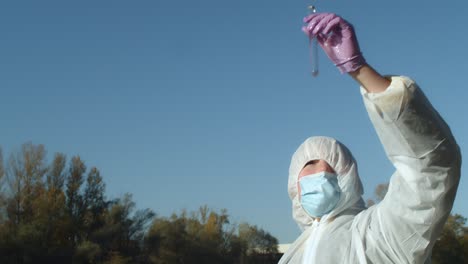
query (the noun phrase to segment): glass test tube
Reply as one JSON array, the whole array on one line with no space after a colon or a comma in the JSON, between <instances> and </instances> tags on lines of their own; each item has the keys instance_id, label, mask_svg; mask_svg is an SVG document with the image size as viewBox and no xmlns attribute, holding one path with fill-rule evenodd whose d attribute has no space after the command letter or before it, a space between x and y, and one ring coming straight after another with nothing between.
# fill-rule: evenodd
<instances>
[{"instance_id":1,"label":"glass test tube","mask_svg":"<svg viewBox=\"0 0 468 264\"><path fill-rule=\"evenodd\" d=\"M319 72L318 53L318 47L317 38L315 37L310 36L309 39L310 60L311 64L311 75L314 77L318 76ZM312 5L308 7L310 13L316 13L316 7Z\"/></svg>"}]
</instances>

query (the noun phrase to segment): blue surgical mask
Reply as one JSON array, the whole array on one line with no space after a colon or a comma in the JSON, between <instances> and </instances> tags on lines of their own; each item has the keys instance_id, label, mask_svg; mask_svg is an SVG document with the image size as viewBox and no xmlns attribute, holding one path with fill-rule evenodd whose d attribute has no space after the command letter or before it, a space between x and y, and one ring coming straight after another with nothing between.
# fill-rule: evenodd
<instances>
[{"instance_id":1,"label":"blue surgical mask","mask_svg":"<svg viewBox=\"0 0 468 264\"><path fill-rule=\"evenodd\" d=\"M301 190L301 194L300 201L303 208L311 217L320 217L332 211L336 207L341 195L341 190L338 184L337 175L326 171L304 176L299 179L299 182Z\"/></svg>"}]
</instances>

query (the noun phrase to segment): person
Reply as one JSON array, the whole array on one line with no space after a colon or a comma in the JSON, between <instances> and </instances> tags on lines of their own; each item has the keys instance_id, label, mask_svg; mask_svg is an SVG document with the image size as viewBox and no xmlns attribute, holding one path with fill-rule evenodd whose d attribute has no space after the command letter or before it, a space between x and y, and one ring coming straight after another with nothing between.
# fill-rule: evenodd
<instances>
[{"instance_id":1,"label":"person","mask_svg":"<svg viewBox=\"0 0 468 264\"><path fill-rule=\"evenodd\" d=\"M329 58L343 73L347 73L359 84L366 109L386 153L396 170L390 179L388 191L384 199L379 203L366 209L362 198L363 188L358 175L357 164L350 151L339 141L326 137L310 137L297 149L292 158L289 171L288 191L292 204L293 217L303 232L280 259L279 264L292 263L341 263L430 263L431 250L451 211L460 177L461 155L459 148L448 126L430 103L416 83L406 76L382 76L367 63L360 50L353 26L337 14L319 13L305 17L306 26L302 29L311 37L316 37L318 42Z\"/></svg>"}]
</instances>

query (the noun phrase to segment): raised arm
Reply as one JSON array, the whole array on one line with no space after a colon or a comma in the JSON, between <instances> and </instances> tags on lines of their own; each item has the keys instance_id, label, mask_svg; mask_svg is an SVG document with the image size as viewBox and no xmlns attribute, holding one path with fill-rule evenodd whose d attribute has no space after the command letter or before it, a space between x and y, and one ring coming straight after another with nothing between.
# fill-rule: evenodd
<instances>
[{"instance_id":1,"label":"raised arm","mask_svg":"<svg viewBox=\"0 0 468 264\"><path fill-rule=\"evenodd\" d=\"M361 91L367 111L386 153L396 170L391 178L388 193L382 202L356 217L358 233L363 243L364 252L372 263L424 263L429 256L432 248L452 208L460 177L461 157L459 148L447 124L433 107L420 88L409 78L396 76L387 78L383 77L367 65L359 49L352 25L334 14L322 14L306 17L308 25L305 29L306 33L315 35L328 56L342 72L349 73L362 87Z\"/></svg>"}]
</instances>

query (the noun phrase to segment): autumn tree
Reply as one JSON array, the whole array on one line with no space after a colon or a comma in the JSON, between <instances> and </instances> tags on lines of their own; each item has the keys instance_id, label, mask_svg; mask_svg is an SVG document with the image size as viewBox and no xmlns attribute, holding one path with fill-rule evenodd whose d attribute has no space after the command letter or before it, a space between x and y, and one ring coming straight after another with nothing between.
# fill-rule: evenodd
<instances>
[{"instance_id":1,"label":"autumn tree","mask_svg":"<svg viewBox=\"0 0 468 264\"><path fill-rule=\"evenodd\" d=\"M22 145L21 150L10 155L8 164L6 170L6 176L8 184L7 190L3 195L5 198L4 209L7 219L3 222L3 227L10 231L3 234L4 241L6 241L5 249L11 251L10 258L18 263L30 261L40 255L45 249L45 238L46 228L44 227L47 220L46 213L44 212L45 204L44 196L45 192L44 183L44 176L47 172L46 157L46 152L43 145L35 145L29 142Z\"/></svg>"},{"instance_id":2,"label":"autumn tree","mask_svg":"<svg viewBox=\"0 0 468 264\"><path fill-rule=\"evenodd\" d=\"M66 165L66 156L61 153L56 153L52 162L49 167L46 179L46 192L44 197L45 199L44 203L47 205L44 209L47 215L46 234L46 242L48 254L53 259L55 258L62 259L58 256L62 256L71 250L66 232L70 224L66 209L66 198L63 190L65 182L66 173L65 169Z\"/></svg>"},{"instance_id":3,"label":"autumn tree","mask_svg":"<svg viewBox=\"0 0 468 264\"><path fill-rule=\"evenodd\" d=\"M53 194L57 194L61 191L63 190L66 175L65 174L66 161L66 157L64 154L60 153L56 153L52 162L52 163L49 168L47 176L46 185L47 189Z\"/></svg>"},{"instance_id":4,"label":"autumn tree","mask_svg":"<svg viewBox=\"0 0 468 264\"><path fill-rule=\"evenodd\" d=\"M6 211L4 210L5 206L5 193L4 195L5 187L5 174L3 156L3 152L1 148L0 149L0 226L3 224L6 218Z\"/></svg>"},{"instance_id":5,"label":"autumn tree","mask_svg":"<svg viewBox=\"0 0 468 264\"><path fill-rule=\"evenodd\" d=\"M104 221L103 214L107 206L107 203L105 199L105 184L102 178L98 169L94 167L89 171L86 181L86 186L84 192L84 206L85 210L84 217L84 227L88 235L91 234L104 225ZM90 239L87 236L86 239Z\"/></svg>"},{"instance_id":6,"label":"autumn tree","mask_svg":"<svg viewBox=\"0 0 468 264\"><path fill-rule=\"evenodd\" d=\"M198 211L189 214L184 210L179 214L174 214L168 218L157 218L153 223L145 240L151 263L258 263L259 255L261 257L277 253L277 239L267 232L257 227L244 223L238 226L231 224L226 209L219 212L210 209L206 206L201 206ZM264 263L276 263L272 261Z\"/></svg>"},{"instance_id":7,"label":"autumn tree","mask_svg":"<svg viewBox=\"0 0 468 264\"><path fill-rule=\"evenodd\" d=\"M276 261L265 261L264 256L276 252L277 240L267 232L255 226L243 224L243 228L230 222L227 210L214 211L203 205L198 211L188 213L185 210L169 217L157 217L151 209L138 209L130 193L116 199L107 199L105 193L105 182L98 168L93 167L88 171L84 162L79 156L73 156L69 161L64 153L56 153L49 165L46 160L46 151L44 146L25 143L18 152L11 153L6 165L3 159L3 154L0 148L0 263L11 264L48 263L133 263L198 263L275 263Z\"/></svg>"},{"instance_id":8,"label":"autumn tree","mask_svg":"<svg viewBox=\"0 0 468 264\"><path fill-rule=\"evenodd\" d=\"M152 224L147 237L146 242L149 252L150 260L154 263L226 263L226 251L223 231L223 227L228 223L227 215L225 211L218 213L207 208L207 206L202 206L197 212L193 212L189 215L184 209L180 214L173 214L168 218L157 218Z\"/></svg>"},{"instance_id":9,"label":"autumn tree","mask_svg":"<svg viewBox=\"0 0 468 264\"><path fill-rule=\"evenodd\" d=\"M83 196L81 192L81 188L84 181L84 174L86 170L86 166L79 156L76 156L71 159L71 163L69 168L69 172L67 177L66 188L66 207L69 219L71 223L69 227L68 238L71 243L73 247L79 242L79 231L81 230L83 222L82 221L84 210L84 205Z\"/></svg>"},{"instance_id":10,"label":"autumn tree","mask_svg":"<svg viewBox=\"0 0 468 264\"><path fill-rule=\"evenodd\" d=\"M134 259L141 258L144 235L146 232L149 224L155 215L153 211L148 209L138 210L137 211L135 202L132 199L132 195L127 193L122 197L107 203L108 207L104 212L102 216L104 221L103 225L92 233L90 239L101 246L102 250L109 253L113 252L113 254L104 256L105 258L121 256L122 258L133 257Z\"/></svg>"},{"instance_id":11,"label":"autumn tree","mask_svg":"<svg viewBox=\"0 0 468 264\"><path fill-rule=\"evenodd\" d=\"M30 222L34 215L33 202L40 196L43 189L43 177L47 170L45 163L45 157L46 153L43 145L34 145L31 143L27 143L22 145L21 151L15 154L11 154L9 159L8 178L10 190L12 193L12 199L9 208L9 212L13 217L15 225Z\"/></svg>"},{"instance_id":12,"label":"autumn tree","mask_svg":"<svg viewBox=\"0 0 468 264\"><path fill-rule=\"evenodd\" d=\"M374 191L375 200L373 199L368 199L367 202L367 207L369 207L375 204L380 202L384 199L389 187L389 183L383 183L377 185Z\"/></svg>"},{"instance_id":13,"label":"autumn tree","mask_svg":"<svg viewBox=\"0 0 468 264\"><path fill-rule=\"evenodd\" d=\"M266 256L273 256L278 253L278 240L266 231L254 225L250 225L247 223L241 223L238 228L238 232L239 238L242 243L243 247L242 254L242 263L258 263L259 259L260 259Z\"/></svg>"},{"instance_id":14,"label":"autumn tree","mask_svg":"<svg viewBox=\"0 0 468 264\"><path fill-rule=\"evenodd\" d=\"M468 263L467 252L467 242L468 229L465 225L466 221L466 218L458 214L450 215L445 225L439 238L436 242L433 249L432 254L432 263L437 264Z\"/></svg>"}]
</instances>

